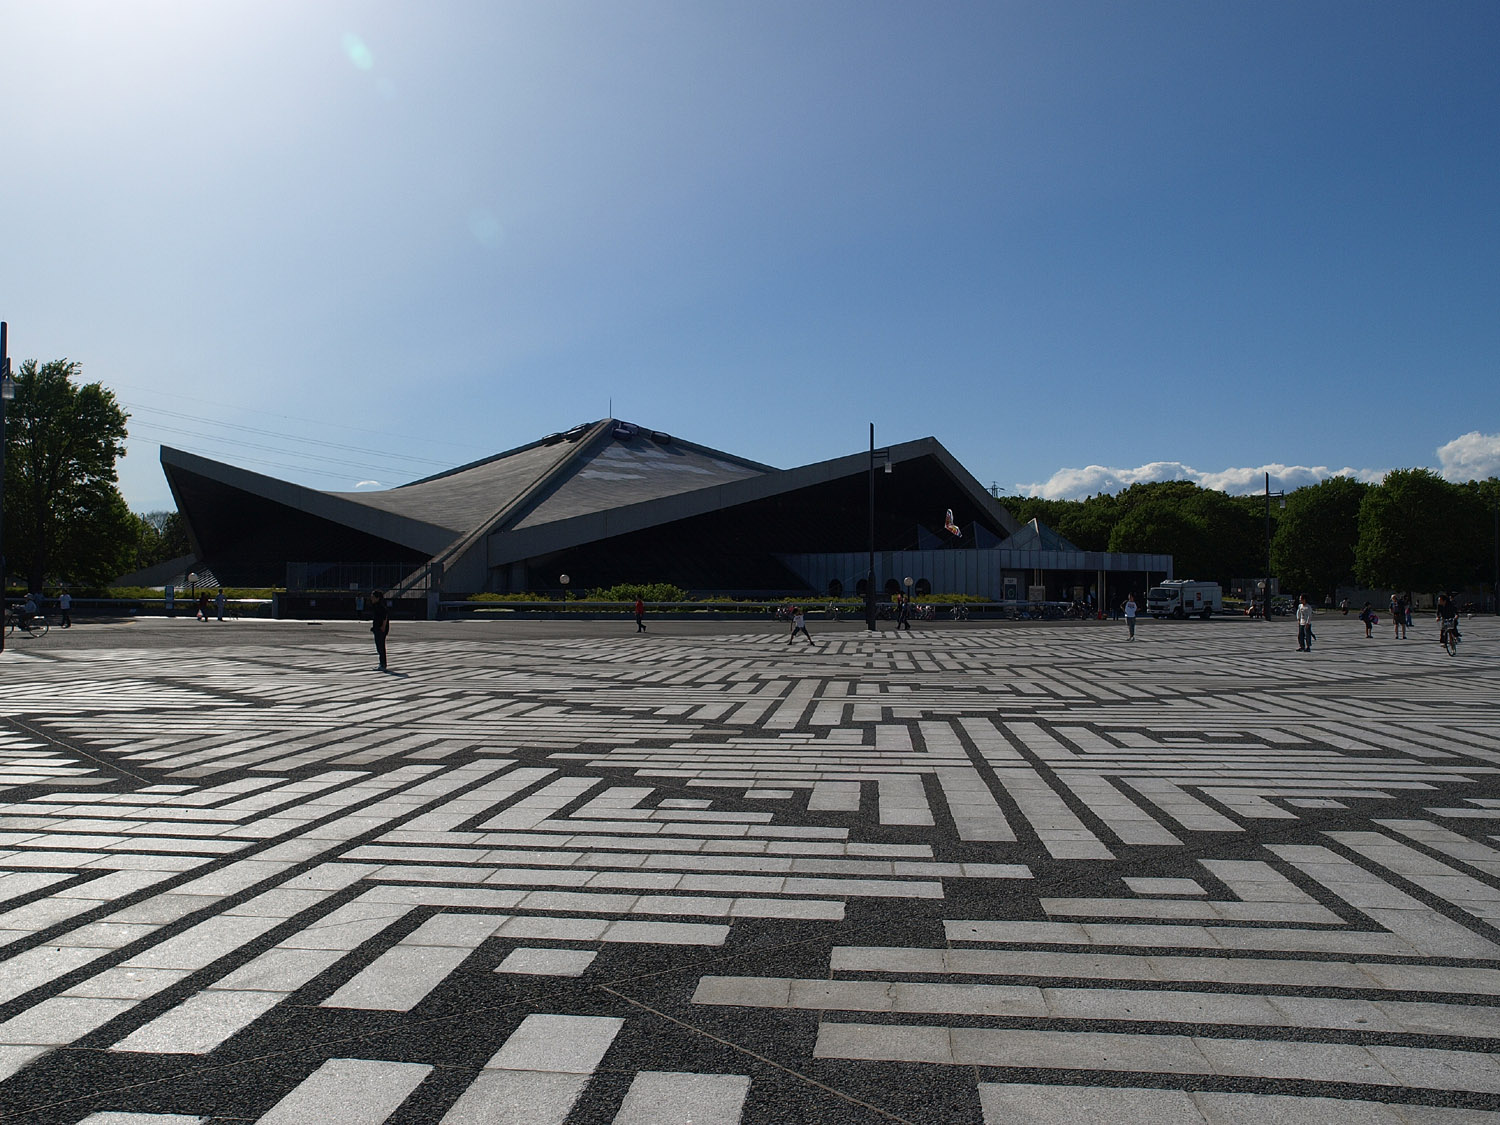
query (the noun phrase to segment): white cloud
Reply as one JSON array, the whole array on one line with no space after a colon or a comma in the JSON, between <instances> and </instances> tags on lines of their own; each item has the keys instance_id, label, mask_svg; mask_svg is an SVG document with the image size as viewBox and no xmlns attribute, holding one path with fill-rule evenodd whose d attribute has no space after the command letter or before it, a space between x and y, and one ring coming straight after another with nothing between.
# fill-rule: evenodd
<instances>
[{"instance_id":1,"label":"white cloud","mask_svg":"<svg viewBox=\"0 0 1500 1125\"><path fill-rule=\"evenodd\" d=\"M1473 431L1452 440L1436 450L1442 476L1447 480L1461 482L1486 479L1492 476L1500 476L1500 434L1483 434Z\"/></svg>"},{"instance_id":2,"label":"white cloud","mask_svg":"<svg viewBox=\"0 0 1500 1125\"><path fill-rule=\"evenodd\" d=\"M1096 465L1059 469L1047 481L1015 485L1018 495L1055 499L1080 499L1096 493L1115 493L1136 483L1177 480L1191 481L1205 488L1221 490L1231 494L1259 493L1265 486L1265 475L1269 472L1271 489L1289 491L1319 482L1332 476L1346 476L1373 483L1382 479L1386 470L1297 466L1271 464L1258 467L1231 468L1218 471L1201 471L1181 462L1161 461L1130 468L1113 468Z\"/></svg>"}]
</instances>

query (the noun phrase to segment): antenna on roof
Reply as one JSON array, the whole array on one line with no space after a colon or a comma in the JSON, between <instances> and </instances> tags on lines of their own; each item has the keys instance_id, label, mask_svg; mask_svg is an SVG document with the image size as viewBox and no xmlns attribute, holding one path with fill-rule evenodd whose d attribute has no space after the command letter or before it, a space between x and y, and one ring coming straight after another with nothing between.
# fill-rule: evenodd
<instances>
[{"instance_id":1,"label":"antenna on roof","mask_svg":"<svg viewBox=\"0 0 1500 1125\"><path fill-rule=\"evenodd\" d=\"M609 416L612 420L613 418L612 396L609 399Z\"/></svg>"}]
</instances>

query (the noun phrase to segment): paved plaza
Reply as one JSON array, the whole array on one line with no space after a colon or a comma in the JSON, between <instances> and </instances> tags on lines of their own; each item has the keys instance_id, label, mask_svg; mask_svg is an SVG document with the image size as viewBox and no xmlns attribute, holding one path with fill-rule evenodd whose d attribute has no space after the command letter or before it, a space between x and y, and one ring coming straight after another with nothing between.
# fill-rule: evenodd
<instances>
[{"instance_id":1,"label":"paved plaza","mask_svg":"<svg viewBox=\"0 0 1500 1125\"><path fill-rule=\"evenodd\" d=\"M1474 618L1457 658L1441 652L1428 621L1402 643L1339 615L1319 619L1314 653L1298 653L1290 622L1142 623L1132 644L1120 623L940 623L905 634L811 621L812 646L766 623L593 622L396 622L389 675L377 674L368 628L358 623L135 621L10 640L0 669L0 1119L42 1125L186 1125L197 1122L478 1125L1188 1123L1500 1124L1500 624Z\"/></svg>"}]
</instances>

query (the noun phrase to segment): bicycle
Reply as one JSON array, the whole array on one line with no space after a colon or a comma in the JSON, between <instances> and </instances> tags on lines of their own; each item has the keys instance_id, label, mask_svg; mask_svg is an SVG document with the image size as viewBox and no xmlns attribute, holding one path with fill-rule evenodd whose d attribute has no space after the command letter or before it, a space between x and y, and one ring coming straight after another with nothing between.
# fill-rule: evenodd
<instances>
[{"instance_id":1,"label":"bicycle","mask_svg":"<svg viewBox=\"0 0 1500 1125\"><path fill-rule=\"evenodd\" d=\"M1440 637L1440 642L1450 656L1456 655L1458 644L1461 639L1457 624L1457 619L1442 622Z\"/></svg>"},{"instance_id":2,"label":"bicycle","mask_svg":"<svg viewBox=\"0 0 1500 1125\"><path fill-rule=\"evenodd\" d=\"M952 619L956 621L967 621L969 618L969 611L967 606L960 604L954 606L950 611Z\"/></svg>"},{"instance_id":3,"label":"bicycle","mask_svg":"<svg viewBox=\"0 0 1500 1125\"><path fill-rule=\"evenodd\" d=\"M10 610L6 615L6 630L7 636L12 636L18 627L27 635L33 637L45 636L50 628L49 622L42 614L32 614L29 623L23 622L21 613L15 610Z\"/></svg>"}]
</instances>

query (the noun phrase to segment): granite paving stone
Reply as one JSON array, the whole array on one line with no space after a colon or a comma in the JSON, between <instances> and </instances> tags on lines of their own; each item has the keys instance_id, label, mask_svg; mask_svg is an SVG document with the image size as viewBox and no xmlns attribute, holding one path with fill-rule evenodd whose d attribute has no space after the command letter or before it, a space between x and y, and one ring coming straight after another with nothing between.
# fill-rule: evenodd
<instances>
[{"instance_id":1,"label":"granite paving stone","mask_svg":"<svg viewBox=\"0 0 1500 1125\"><path fill-rule=\"evenodd\" d=\"M1500 624L1476 617L1457 658L1428 643L1366 642L1361 625L1327 614L1310 658L1281 621L1142 622L1131 646L1115 622L932 622L907 634L825 621L810 648L755 620L659 620L642 636L627 621L396 621L390 643L399 676L372 675L366 625L242 619L209 630L180 619L87 622L0 656L8 690L0 696L0 1116L29 1125L176 1125L220 1120L305 1125L677 1125L1010 1124L1090 1121L1200 1125L1500 1125Z\"/></svg>"}]
</instances>

